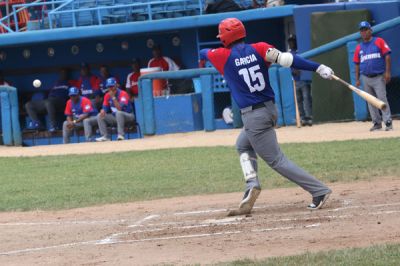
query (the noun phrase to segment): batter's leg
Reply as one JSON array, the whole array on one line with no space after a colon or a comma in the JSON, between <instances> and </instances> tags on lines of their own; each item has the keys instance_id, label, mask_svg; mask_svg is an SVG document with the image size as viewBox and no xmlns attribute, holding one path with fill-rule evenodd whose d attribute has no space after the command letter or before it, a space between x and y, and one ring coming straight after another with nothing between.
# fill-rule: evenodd
<instances>
[{"instance_id":1,"label":"batter's leg","mask_svg":"<svg viewBox=\"0 0 400 266\"><path fill-rule=\"evenodd\" d=\"M315 201L322 197L325 198L332 192L327 186L285 157L278 144L274 126L277 115L276 106L269 102L266 108L258 109L247 114L243 119L247 135L251 145L259 156L273 169L291 181L295 183L310 193ZM317 209L321 207L318 201ZM326 198L322 203L323 204L325 202Z\"/></svg>"},{"instance_id":2,"label":"batter's leg","mask_svg":"<svg viewBox=\"0 0 400 266\"><path fill-rule=\"evenodd\" d=\"M258 179L257 172L257 156L248 139L246 134L243 129L237 138L236 147L239 154L239 158L244 177L246 183L246 187L244 195L238 210L233 210L227 215L239 215L246 214L250 213L261 191L261 187Z\"/></svg>"}]
</instances>

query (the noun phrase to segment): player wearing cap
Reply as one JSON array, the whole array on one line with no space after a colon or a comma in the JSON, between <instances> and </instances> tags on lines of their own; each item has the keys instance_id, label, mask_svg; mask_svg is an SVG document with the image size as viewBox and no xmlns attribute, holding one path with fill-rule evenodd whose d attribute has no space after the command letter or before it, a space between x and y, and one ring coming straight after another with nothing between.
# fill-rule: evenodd
<instances>
[{"instance_id":1,"label":"player wearing cap","mask_svg":"<svg viewBox=\"0 0 400 266\"><path fill-rule=\"evenodd\" d=\"M361 86L360 77L362 82L364 90L386 103L387 107L386 109L381 111L382 115L380 114L379 109L368 103L368 106L373 125L370 131L380 130L382 127L382 119L386 126L385 130L388 131L393 129L389 104L386 95L386 84L391 80L391 65L390 56L391 50L385 41L381 38L372 36L371 24L366 21L362 21L359 25L360 34L362 39L361 43L357 45L354 55L353 60L355 64L356 82L356 86Z\"/></svg>"},{"instance_id":2,"label":"player wearing cap","mask_svg":"<svg viewBox=\"0 0 400 266\"><path fill-rule=\"evenodd\" d=\"M92 103L88 98L79 95L79 89L75 87L70 87L68 94L70 98L67 102L65 110L66 120L63 124L63 140L65 144L70 142L70 138L72 131L76 128L84 128L84 132L86 141L91 141L93 134L93 127L97 125L97 120L96 116L98 112L93 108Z\"/></svg>"},{"instance_id":3,"label":"player wearing cap","mask_svg":"<svg viewBox=\"0 0 400 266\"><path fill-rule=\"evenodd\" d=\"M241 110L244 127L239 136L236 144L246 184L245 193L238 210L231 211L228 215L249 214L261 190L257 172L257 154L273 169L291 181L296 183L312 195L312 203L308 205L308 209L318 209L322 207L331 192L329 188L317 179L286 158L280 149L277 140L275 128L277 117L277 111L274 101L274 93L269 82L268 69L271 63L277 63L285 67L292 67L303 70L316 71L322 78L331 79L333 73L332 69L324 65L313 62L287 52L283 53L278 50L268 43L262 42L251 44L245 44L246 30L241 21L235 18L229 18L222 21L219 25L219 38L224 46L223 48L213 49L204 49L200 51L200 66L205 66L205 60L209 60L224 77L234 99Z\"/></svg>"},{"instance_id":4,"label":"player wearing cap","mask_svg":"<svg viewBox=\"0 0 400 266\"><path fill-rule=\"evenodd\" d=\"M118 133L117 140L124 140L124 134L125 136L124 128L126 124L133 123L135 118L133 112L132 104L129 100L129 96L127 92L119 89L116 79L111 77L107 81L106 85L108 89L108 91L104 97L103 106L100 112L97 117L100 132L102 136L96 139L96 141L109 141L110 139L107 129L107 125L117 126L117 131Z\"/></svg>"}]
</instances>

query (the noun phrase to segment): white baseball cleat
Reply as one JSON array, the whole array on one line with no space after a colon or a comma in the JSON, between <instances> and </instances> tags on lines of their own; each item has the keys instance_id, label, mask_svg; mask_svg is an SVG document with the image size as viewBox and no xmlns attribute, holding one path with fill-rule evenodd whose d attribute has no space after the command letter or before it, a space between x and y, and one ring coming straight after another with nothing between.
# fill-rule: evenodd
<instances>
[{"instance_id":1,"label":"white baseball cleat","mask_svg":"<svg viewBox=\"0 0 400 266\"><path fill-rule=\"evenodd\" d=\"M244 215L249 214L250 214L253 207L262 189L255 187L252 188L246 191L243 199L240 204L238 209L229 211L228 216Z\"/></svg>"},{"instance_id":2,"label":"white baseball cleat","mask_svg":"<svg viewBox=\"0 0 400 266\"><path fill-rule=\"evenodd\" d=\"M110 141L110 139L104 136L94 139L98 142Z\"/></svg>"},{"instance_id":3,"label":"white baseball cleat","mask_svg":"<svg viewBox=\"0 0 400 266\"><path fill-rule=\"evenodd\" d=\"M119 134L117 138L118 141L123 140L126 138L124 136Z\"/></svg>"}]
</instances>

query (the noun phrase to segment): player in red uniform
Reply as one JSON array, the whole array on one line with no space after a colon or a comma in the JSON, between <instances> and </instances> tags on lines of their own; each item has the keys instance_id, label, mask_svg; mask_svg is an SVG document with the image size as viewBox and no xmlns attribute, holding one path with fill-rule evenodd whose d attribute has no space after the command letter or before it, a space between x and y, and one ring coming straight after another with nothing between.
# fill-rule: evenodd
<instances>
[{"instance_id":1,"label":"player in red uniform","mask_svg":"<svg viewBox=\"0 0 400 266\"><path fill-rule=\"evenodd\" d=\"M241 21L235 18L229 18L222 21L219 25L219 38L224 46L223 48L213 49L204 49L200 51L200 66L205 66L205 60L209 60L224 77L233 97L241 110L244 127L239 136L236 145L240 157L240 161L246 183L246 190L238 210L231 211L228 215L249 214L261 190L257 172L257 154L273 169L291 181L296 183L312 195L312 203L308 205L309 209L320 209L331 194L331 190L320 181L286 158L279 147L274 129L277 118L277 111L274 101L274 93L269 82L268 69L271 63L277 63L285 67L292 67L304 70L315 71L326 79L331 79L333 72L331 68L289 53L282 53L271 45L264 42L245 44L246 30Z\"/></svg>"}]
</instances>

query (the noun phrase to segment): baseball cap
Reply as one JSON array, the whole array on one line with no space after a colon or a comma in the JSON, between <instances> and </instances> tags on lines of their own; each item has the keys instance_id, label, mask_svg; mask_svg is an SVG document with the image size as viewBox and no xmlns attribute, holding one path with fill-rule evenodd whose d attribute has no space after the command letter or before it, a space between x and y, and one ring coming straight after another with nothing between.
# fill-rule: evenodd
<instances>
[{"instance_id":1,"label":"baseball cap","mask_svg":"<svg viewBox=\"0 0 400 266\"><path fill-rule=\"evenodd\" d=\"M106 85L107 89L108 87L112 87L116 85L117 83L116 79L113 77L111 77L107 79L106 81Z\"/></svg>"},{"instance_id":2,"label":"baseball cap","mask_svg":"<svg viewBox=\"0 0 400 266\"><path fill-rule=\"evenodd\" d=\"M359 29L366 28L371 28L371 27L370 23L366 21L363 21L359 23Z\"/></svg>"},{"instance_id":3,"label":"baseball cap","mask_svg":"<svg viewBox=\"0 0 400 266\"><path fill-rule=\"evenodd\" d=\"M70 86L68 95L70 96L74 96L79 95L79 89L76 87L71 87Z\"/></svg>"}]
</instances>

